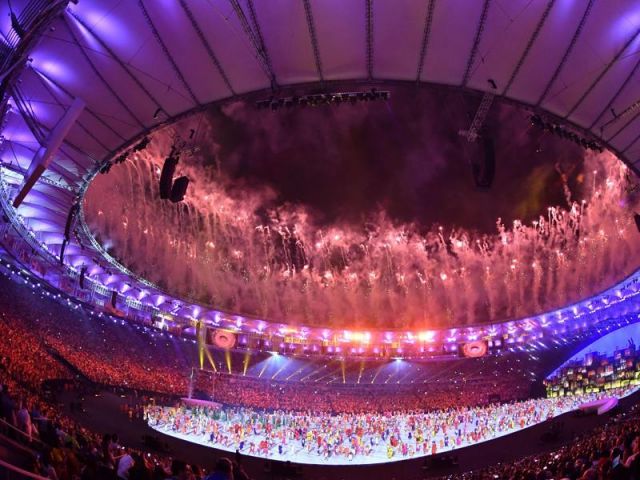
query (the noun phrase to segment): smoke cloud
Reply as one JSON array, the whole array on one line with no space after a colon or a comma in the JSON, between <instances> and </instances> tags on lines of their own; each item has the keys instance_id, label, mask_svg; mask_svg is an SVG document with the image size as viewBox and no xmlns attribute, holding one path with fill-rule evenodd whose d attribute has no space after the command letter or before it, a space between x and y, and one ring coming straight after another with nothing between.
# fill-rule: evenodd
<instances>
[{"instance_id":1,"label":"smoke cloud","mask_svg":"<svg viewBox=\"0 0 640 480\"><path fill-rule=\"evenodd\" d=\"M483 149L460 138L458 130L469 126L479 100L459 93L409 89L393 91L391 102L319 107L272 112L255 110L254 106L235 102L157 133L148 148L92 183L84 207L90 225L97 236L126 265L171 292L196 299L216 308L294 323L354 327L428 328L485 322L530 315L584 298L605 288L634 270L638 264L637 235L630 213L636 201L626 196L626 169L611 154L588 155L576 146L532 128L526 113L506 105L495 104L483 133L495 139L497 172L493 186L488 192L475 188L469 164ZM181 158L176 175L187 175L191 181L185 202L177 205L158 199L159 172L176 134L186 138L193 127L199 152Z\"/></svg>"}]
</instances>

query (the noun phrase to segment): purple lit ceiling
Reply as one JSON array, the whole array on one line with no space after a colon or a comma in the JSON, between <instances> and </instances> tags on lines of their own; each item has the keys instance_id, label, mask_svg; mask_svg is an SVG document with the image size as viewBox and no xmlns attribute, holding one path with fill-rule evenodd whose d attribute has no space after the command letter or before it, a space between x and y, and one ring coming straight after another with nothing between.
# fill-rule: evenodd
<instances>
[{"instance_id":1,"label":"purple lit ceiling","mask_svg":"<svg viewBox=\"0 0 640 480\"><path fill-rule=\"evenodd\" d=\"M94 159L101 159L139 133L169 118L211 102L261 89L277 86L345 80L388 80L432 82L489 91L489 77L496 82L499 94L544 109L594 132L630 163L640 160L640 109L632 107L640 98L638 87L640 8L634 0L618 1L439 0L358 1L300 0L257 1L237 0L141 1L81 0L76 6L72 2L31 54L34 62L22 75L20 87L41 124L50 128L70 103L70 95L83 97L88 106L67 140ZM22 144L28 142L21 129L11 124L4 137ZM620 116L629 108L633 109L613 123L612 109ZM69 146L70 156L81 156ZM152 117L158 108L163 109L156 119ZM74 166L60 165L62 172Z\"/></svg>"},{"instance_id":2,"label":"purple lit ceiling","mask_svg":"<svg viewBox=\"0 0 640 480\"><path fill-rule=\"evenodd\" d=\"M272 89L305 83L315 87L333 82L428 82L488 92L491 78L502 96L554 115L600 139L633 168L640 158L640 91L638 87L640 59L640 8L636 1L629 1L429 0L374 0L351 2L332 0L170 0L144 1L80 0L78 4L71 3L60 18L56 18L29 55L33 60L21 74L16 89L36 122L29 125L15 109L7 114L3 128L3 177L12 196L39 145L38 137L44 136L57 122L76 95L88 103L52 165L17 212L39 242L46 244L53 257L59 255L69 209L99 163L152 128L207 104L260 90L268 97ZM126 292L128 275L116 273L95 253L101 250L88 238L75 238L66 246L65 262L73 267L91 263L89 274L105 277L103 284ZM8 4L0 6L0 30L9 35ZM155 296L156 307L166 304L162 293L140 291L139 298ZM12 1L13 8L19 12L26 2ZM178 312L181 306L170 305L166 309Z\"/></svg>"}]
</instances>

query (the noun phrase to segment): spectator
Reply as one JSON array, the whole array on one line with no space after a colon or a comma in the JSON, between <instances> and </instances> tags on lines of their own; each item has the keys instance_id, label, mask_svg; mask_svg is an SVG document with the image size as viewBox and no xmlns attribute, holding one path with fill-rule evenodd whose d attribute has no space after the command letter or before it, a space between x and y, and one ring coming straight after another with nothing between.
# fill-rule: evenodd
<instances>
[{"instance_id":1,"label":"spectator","mask_svg":"<svg viewBox=\"0 0 640 480\"><path fill-rule=\"evenodd\" d=\"M233 471L233 467L232 463L228 458L222 457L217 460L216 465L214 471L209 474L204 480L234 480Z\"/></svg>"},{"instance_id":2,"label":"spectator","mask_svg":"<svg viewBox=\"0 0 640 480\"><path fill-rule=\"evenodd\" d=\"M193 476L191 471L191 467L185 462L178 459L173 459L171 466L171 475L170 480L193 480Z\"/></svg>"},{"instance_id":3,"label":"spectator","mask_svg":"<svg viewBox=\"0 0 640 480\"><path fill-rule=\"evenodd\" d=\"M23 432L30 442L32 441L33 428L32 426L31 417L24 401L20 400L16 417L16 424L19 429Z\"/></svg>"},{"instance_id":4,"label":"spectator","mask_svg":"<svg viewBox=\"0 0 640 480\"><path fill-rule=\"evenodd\" d=\"M117 477L124 480L128 480L129 476L129 471L134 465L134 460L127 449L124 447L122 455L118 458L117 463Z\"/></svg>"}]
</instances>

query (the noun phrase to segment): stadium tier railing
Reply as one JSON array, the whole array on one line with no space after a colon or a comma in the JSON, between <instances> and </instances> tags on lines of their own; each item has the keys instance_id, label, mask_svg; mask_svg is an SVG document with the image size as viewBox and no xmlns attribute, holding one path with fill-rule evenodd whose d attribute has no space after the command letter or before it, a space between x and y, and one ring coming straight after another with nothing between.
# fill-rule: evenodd
<instances>
[{"instance_id":1,"label":"stadium tier railing","mask_svg":"<svg viewBox=\"0 0 640 480\"><path fill-rule=\"evenodd\" d=\"M35 474L22 469L4 460L0 459L0 479L5 480L21 480L25 479L42 480L47 480L47 478Z\"/></svg>"},{"instance_id":2,"label":"stadium tier railing","mask_svg":"<svg viewBox=\"0 0 640 480\"><path fill-rule=\"evenodd\" d=\"M2 419L0 419L0 437L17 442L19 441L22 446L26 445L25 449L29 446L46 446L40 439L34 437L29 438L29 436L21 430L17 428L13 425L9 423Z\"/></svg>"}]
</instances>

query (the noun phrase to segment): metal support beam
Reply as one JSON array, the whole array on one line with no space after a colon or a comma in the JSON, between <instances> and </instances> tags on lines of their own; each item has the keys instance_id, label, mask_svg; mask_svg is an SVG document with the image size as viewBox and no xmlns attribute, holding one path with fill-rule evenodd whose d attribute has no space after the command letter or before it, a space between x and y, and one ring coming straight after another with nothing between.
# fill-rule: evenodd
<instances>
[{"instance_id":1,"label":"metal support beam","mask_svg":"<svg viewBox=\"0 0 640 480\"><path fill-rule=\"evenodd\" d=\"M368 79L373 80L374 57L373 36L373 0L365 0L366 42L366 64Z\"/></svg>"},{"instance_id":2,"label":"metal support beam","mask_svg":"<svg viewBox=\"0 0 640 480\"><path fill-rule=\"evenodd\" d=\"M161 48L165 56L169 62L176 75L188 93L195 105L200 105L200 103L174 60L151 18L144 4L143 0L139 0L138 4L142 12L147 24L158 44Z\"/></svg>"},{"instance_id":3,"label":"metal support beam","mask_svg":"<svg viewBox=\"0 0 640 480\"><path fill-rule=\"evenodd\" d=\"M59 0L41 1L32 0L22 3L22 10L11 26L6 33L0 33L4 41L0 47L2 51L0 55L0 72L13 76L26 59L28 54L40 39L43 33L60 13L66 8L69 0ZM11 2L8 1L11 15L16 15L11 9Z\"/></svg>"},{"instance_id":4,"label":"metal support beam","mask_svg":"<svg viewBox=\"0 0 640 480\"><path fill-rule=\"evenodd\" d=\"M434 12L435 8L436 0L429 0L425 21L423 34L418 62L417 74L416 75L416 82L420 82L422 75L424 64L428 50L431 28L433 20Z\"/></svg>"},{"instance_id":5,"label":"metal support beam","mask_svg":"<svg viewBox=\"0 0 640 480\"><path fill-rule=\"evenodd\" d=\"M275 88L277 85L275 78L275 74L273 69L268 50L266 47L253 2L253 0L246 0L248 6L251 19L253 25L253 29L261 51L271 76L272 88Z\"/></svg>"},{"instance_id":6,"label":"metal support beam","mask_svg":"<svg viewBox=\"0 0 640 480\"><path fill-rule=\"evenodd\" d=\"M78 182L79 177L76 173L68 169L57 163L51 163L48 168L48 171L54 173L66 181L67 181L70 186ZM65 150L62 144L58 150L79 169L79 171L86 169L86 165L77 162L74 157ZM68 146L85 157L91 158L87 153L76 146L67 139L63 140L63 144ZM51 134L52 130L35 118L34 121L38 128L49 135ZM39 149L33 149L23 145L22 146L32 151L35 157ZM44 139L40 144L40 146L45 146L46 142Z\"/></svg>"},{"instance_id":7,"label":"metal support beam","mask_svg":"<svg viewBox=\"0 0 640 480\"><path fill-rule=\"evenodd\" d=\"M78 162L74 157L65 150L64 146L68 147L83 157L89 158L93 162L89 164L94 166L98 164L98 161L93 157L84 149L81 148L72 142L68 139L64 139L63 143L64 145L60 147L60 151L71 161L78 166L83 169L87 169L87 166ZM51 130L47 126L43 124L38 120L36 120L38 127L42 129L50 132Z\"/></svg>"},{"instance_id":8,"label":"metal support beam","mask_svg":"<svg viewBox=\"0 0 640 480\"><path fill-rule=\"evenodd\" d=\"M11 74L20 67L24 66L27 60L27 56L25 55L17 59L4 70L0 74L0 83L3 82L5 78Z\"/></svg>"},{"instance_id":9,"label":"metal support beam","mask_svg":"<svg viewBox=\"0 0 640 480\"><path fill-rule=\"evenodd\" d=\"M85 111L106 128L112 133L116 136L122 140L126 140L123 136L91 109L86 107ZM53 84L57 88L61 90L66 95L70 98L74 98L72 94L62 85L52 78L48 76L44 73L32 67L35 73Z\"/></svg>"},{"instance_id":10,"label":"metal support beam","mask_svg":"<svg viewBox=\"0 0 640 480\"><path fill-rule=\"evenodd\" d=\"M568 118L582 103L595 87L612 67L619 59L622 55L632 43L632 42L636 40L640 34L640 27L629 39L625 44L617 53L614 57L606 66L583 94L573 106L565 116L564 118Z\"/></svg>"},{"instance_id":11,"label":"metal support beam","mask_svg":"<svg viewBox=\"0 0 640 480\"><path fill-rule=\"evenodd\" d=\"M476 58L483 31L484 31L486 20L490 5L490 0L484 0L484 2L474 39L462 81L462 86L466 87L471 74L471 71Z\"/></svg>"},{"instance_id":12,"label":"metal support beam","mask_svg":"<svg viewBox=\"0 0 640 480\"><path fill-rule=\"evenodd\" d=\"M235 96L235 92L229 79L214 51L199 25L192 12L185 0L180 0L180 4L182 8L189 20L200 41L205 49L209 57L231 94Z\"/></svg>"},{"instance_id":13,"label":"metal support beam","mask_svg":"<svg viewBox=\"0 0 640 480\"><path fill-rule=\"evenodd\" d=\"M53 187L58 188L69 191L72 191L71 187L65 183L59 182L55 180L45 176L41 176L41 181L46 184ZM9 170L23 176L25 178L27 178L27 171L17 166L10 164L2 164L2 168Z\"/></svg>"},{"instance_id":14,"label":"metal support beam","mask_svg":"<svg viewBox=\"0 0 640 480\"><path fill-rule=\"evenodd\" d=\"M257 20L253 3L249 0L248 4L254 27L249 22L238 0L229 0L230 3L248 39L254 48L260 65L270 81L271 89L274 90L278 88L276 79L267 50L264 44ZM256 32L253 28L257 28Z\"/></svg>"},{"instance_id":15,"label":"metal support beam","mask_svg":"<svg viewBox=\"0 0 640 480\"><path fill-rule=\"evenodd\" d=\"M595 0L589 0L588 4L585 10L578 26L561 60L547 84L542 94L536 104L536 107L540 106L548 94L560 74L577 42L592 9L593 4Z\"/></svg>"},{"instance_id":16,"label":"metal support beam","mask_svg":"<svg viewBox=\"0 0 640 480\"><path fill-rule=\"evenodd\" d=\"M75 13L69 10L65 11L75 19L83 28L85 30L92 35L105 50L118 64L124 71L127 75L145 94L156 106L164 112L167 117L169 116L160 103L133 73L127 66L106 43L97 33L93 30Z\"/></svg>"},{"instance_id":17,"label":"metal support beam","mask_svg":"<svg viewBox=\"0 0 640 480\"><path fill-rule=\"evenodd\" d=\"M9 91L10 96L12 97L21 116L35 139L39 144L43 145L46 136L43 130L39 126L35 118L35 115L29 103L24 98L18 86L14 84L10 86Z\"/></svg>"},{"instance_id":18,"label":"metal support beam","mask_svg":"<svg viewBox=\"0 0 640 480\"><path fill-rule=\"evenodd\" d=\"M638 112L611 136L605 141L610 142L620 134L630 125L637 119L640 117L640 112Z\"/></svg>"},{"instance_id":19,"label":"metal support beam","mask_svg":"<svg viewBox=\"0 0 640 480\"><path fill-rule=\"evenodd\" d=\"M323 75L322 66L318 42L315 29L315 24L311 5L310 0L303 0L305 11L306 20L313 52L316 69L319 78L322 85L324 83L324 79Z\"/></svg>"},{"instance_id":20,"label":"metal support beam","mask_svg":"<svg viewBox=\"0 0 640 480\"><path fill-rule=\"evenodd\" d=\"M535 28L533 33L528 42L502 93L503 96L506 96L520 70L527 58L546 21L553 6L556 0L550 0L547 4L543 13Z\"/></svg>"},{"instance_id":21,"label":"metal support beam","mask_svg":"<svg viewBox=\"0 0 640 480\"><path fill-rule=\"evenodd\" d=\"M66 16L64 23L72 37L76 42L76 44L82 55L93 72L100 80L105 87L112 95L118 103L140 127L144 129L144 125L141 121L118 94L107 80L102 75L99 71L78 40L73 28L69 24Z\"/></svg>"},{"instance_id":22,"label":"metal support beam","mask_svg":"<svg viewBox=\"0 0 640 480\"><path fill-rule=\"evenodd\" d=\"M589 127L589 130L593 129L606 112L610 111L613 104L624 90L640 67L640 59L639 59L620 87L618 89L614 95L596 118ZM618 115L601 127L601 130L605 128L610 124L620 120L620 115Z\"/></svg>"},{"instance_id":23,"label":"metal support beam","mask_svg":"<svg viewBox=\"0 0 640 480\"><path fill-rule=\"evenodd\" d=\"M27 123L37 141L43 146L47 132L52 131L49 127L40 122L30 110L28 111L19 108L21 114L23 118ZM50 80L52 84L60 88L72 101L75 97L54 81L33 68L34 72L39 75L41 83L45 79ZM83 157L94 159L84 150L75 145L66 138L63 143L67 145L78 153ZM78 162L72 155L69 155L61 146L60 151L64 153L70 160L82 170L86 169L86 165ZM18 97L18 89L14 87L11 92L16 100ZM96 116L90 109L85 108L86 112ZM65 109L65 107L60 102L56 102ZM86 127L82 126L81 127L88 133ZM39 132L37 137L33 131ZM122 138L118 133L114 131L115 134ZM44 85L50 93L52 91ZM102 121L99 117L95 117L100 121ZM93 138L94 134L88 134Z\"/></svg>"},{"instance_id":24,"label":"metal support beam","mask_svg":"<svg viewBox=\"0 0 640 480\"><path fill-rule=\"evenodd\" d=\"M42 183L71 192L75 192L71 185L75 179L71 179L68 171L62 171L59 166L54 163L49 167L49 171L54 173L66 182L59 181L44 175L39 179ZM32 148L34 146L14 141L6 141L10 146L13 155L16 160L15 166L11 160L7 163L6 161L2 162L2 167L13 171L21 175L24 179L27 173L27 169L23 169L17 160L14 146L18 146L23 149L29 152L34 156L38 152L38 148ZM47 201L47 205L52 206L52 204L58 205L62 210L66 210L67 204L51 198ZM39 204L38 199L30 201L24 201L25 204Z\"/></svg>"},{"instance_id":25,"label":"metal support beam","mask_svg":"<svg viewBox=\"0 0 640 480\"><path fill-rule=\"evenodd\" d=\"M65 189L72 190L71 186L78 181L78 176L76 173L69 170L57 163L51 163L48 168L48 172L55 174L63 180L67 182ZM13 145L17 145L28 151L34 156L36 155L40 147L34 149L32 146L13 141L5 141L10 144L13 155L16 156ZM84 166L80 165L71 158L61 147L60 150L65 155L80 169L86 168ZM7 166L6 162L2 165ZM16 158L16 164L19 164ZM27 172L25 169L23 173ZM45 179L43 175L42 179ZM21 166L21 170L23 170Z\"/></svg>"},{"instance_id":26,"label":"metal support beam","mask_svg":"<svg viewBox=\"0 0 640 480\"><path fill-rule=\"evenodd\" d=\"M640 140L640 134L638 134L627 146L622 149L622 153L624 154L625 153L635 144Z\"/></svg>"},{"instance_id":27,"label":"metal support beam","mask_svg":"<svg viewBox=\"0 0 640 480\"><path fill-rule=\"evenodd\" d=\"M460 130L458 135L465 137L470 142L475 142L479 135L478 132L482 127L495 97L494 93L486 92L483 96L477 111L468 130Z\"/></svg>"},{"instance_id":28,"label":"metal support beam","mask_svg":"<svg viewBox=\"0 0 640 480\"><path fill-rule=\"evenodd\" d=\"M51 87L47 82L49 79L48 77L34 68L33 70L36 74L36 76L44 87L49 93L59 107L60 107L64 110L66 107L58 98ZM76 123L81 128L85 135L92 139L102 148L106 151L110 151L109 147L108 147L96 136L78 119ZM67 95L73 99L73 96L67 94L67 92L63 92ZM85 110L86 111L90 110L87 107Z\"/></svg>"},{"instance_id":29,"label":"metal support beam","mask_svg":"<svg viewBox=\"0 0 640 480\"><path fill-rule=\"evenodd\" d=\"M42 174L50 165L54 156L60 147L64 139L84 108L85 104L82 99L76 97L73 102L57 125L50 133L46 141L46 146L41 147L32 161L28 170L24 185L14 200L13 204L14 208L17 208Z\"/></svg>"}]
</instances>

